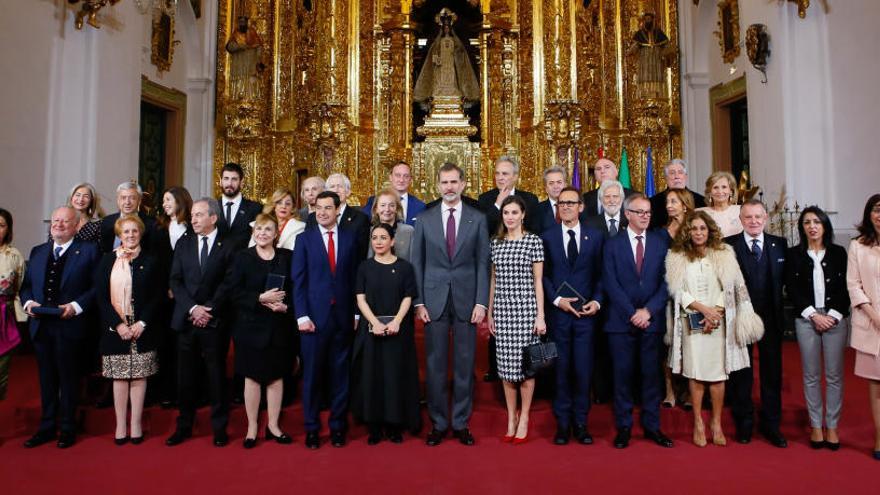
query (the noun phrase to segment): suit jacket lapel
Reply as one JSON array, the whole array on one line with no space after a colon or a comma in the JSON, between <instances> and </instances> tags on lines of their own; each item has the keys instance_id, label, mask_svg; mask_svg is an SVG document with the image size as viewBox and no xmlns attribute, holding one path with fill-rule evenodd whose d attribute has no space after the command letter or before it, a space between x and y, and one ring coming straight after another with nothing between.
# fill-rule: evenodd
<instances>
[{"instance_id":1,"label":"suit jacket lapel","mask_svg":"<svg viewBox=\"0 0 880 495\"><path fill-rule=\"evenodd\" d=\"M71 274L74 270L76 265L79 261L80 245L79 241L74 241L67 250L65 254L67 257L62 275L60 288L64 287Z\"/></svg>"},{"instance_id":2,"label":"suit jacket lapel","mask_svg":"<svg viewBox=\"0 0 880 495\"><path fill-rule=\"evenodd\" d=\"M580 225L581 232L580 233L581 238L580 241L580 248L577 260L575 266L581 265L587 262L587 256L588 246L594 241L586 232L587 228L586 224L582 223Z\"/></svg>"},{"instance_id":3,"label":"suit jacket lapel","mask_svg":"<svg viewBox=\"0 0 880 495\"><path fill-rule=\"evenodd\" d=\"M473 219L470 208L466 208L462 202L462 209L460 222L456 236L456 244L453 259L457 256L461 249L464 239L467 239L473 227ZM442 222L442 214L441 216L441 224Z\"/></svg>"}]
</instances>

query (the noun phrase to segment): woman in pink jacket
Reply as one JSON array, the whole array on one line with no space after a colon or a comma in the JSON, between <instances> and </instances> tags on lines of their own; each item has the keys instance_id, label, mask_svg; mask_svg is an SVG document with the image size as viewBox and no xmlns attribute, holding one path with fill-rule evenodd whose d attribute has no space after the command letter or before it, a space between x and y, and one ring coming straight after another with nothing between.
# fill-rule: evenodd
<instances>
[{"instance_id":1,"label":"woman in pink jacket","mask_svg":"<svg viewBox=\"0 0 880 495\"><path fill-rule=\"evenodd\" d=\"M856 349L855 375L869 379L869 398L875 429L875 436L873 458L880 461L880 192L870 197L865 205L862 223L858 226L859 236L850 243L848 254L847 285L853 309L852 316L851 346Z\"/></svg>"}]
</instances>

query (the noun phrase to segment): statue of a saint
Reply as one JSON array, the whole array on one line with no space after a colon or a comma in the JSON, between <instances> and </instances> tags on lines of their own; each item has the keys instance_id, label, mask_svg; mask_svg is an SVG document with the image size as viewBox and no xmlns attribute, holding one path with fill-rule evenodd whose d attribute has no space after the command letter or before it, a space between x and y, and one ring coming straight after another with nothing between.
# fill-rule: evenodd
<instances>
[{"instance_id":1,"label":"statue of a saint","mask_svg":"<svg viewBox=\"0 0 880 495\"><path fill-rule=\"evenodd\" d=\"M225 48L230 54L230 93L234 99L245 100L259 99L260 91L260 82L258 74L266 68L260 60L262 53L262 41L256 30L249 26L249 20L247 16L238 16L237 21L237 28L227 43Z\"/></svg>"},{"instance_id":2,"label":"statue of a saint","mask_svg":"<svg viewBox=\"0 0 880 495\"><path fill-rule=\"evenodd\" d=\"M655 23L654 13L648 12L642 15L642 27L636 32L628 49L629 54L638 53L638 64L637 79L639 91L643 97L656 99L664 96L665 72L667 65L667 60L672 53L669 46L669 38Z\"/></svg>"},{"instance_id":3,"label":"statue of a saint","mask_svg":"<svg viewBox=\"0 0 880 495\"><path fill-rule=\"evenodd\" d=\"M449 8L444 8L435 16L435 21L441 26L440 32L428 50L427 57L414 87L414 100L426 107L429 100L439 97L462 97L465 108L480 100L479 84L463 43L451 28L457 17Z\"/></svg>"}]
</instances>

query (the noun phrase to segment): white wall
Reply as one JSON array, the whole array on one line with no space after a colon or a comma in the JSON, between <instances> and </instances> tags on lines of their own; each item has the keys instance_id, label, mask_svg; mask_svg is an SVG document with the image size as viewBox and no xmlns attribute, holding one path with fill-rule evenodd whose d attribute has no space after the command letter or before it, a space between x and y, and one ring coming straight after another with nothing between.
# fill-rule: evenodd
<instances>
[{"instance_id":1,"label":"white wall","mask_svg":"<svg viewBox=\"0 0 880 495\"><path fill-rule=\"evenodd\" d=\"M96 185L106 210L115 211L115 184L137 176L142 73L155 82L188 93L184 183L197 196L209 191L210 169L210 136L213 125L213 60L216 2L204 2L202 19L196 21L188 1L181 1L176 19L176 44L171 71L162 74L150 62L151 16L141 14L130 0L105 9L108 19L99 30L86 25L82 30L75 30L73 10L64 11L55 0L7 0L10 15L0 16L0 61L7 84L7 91L0 92L0 173L3 179L0 205L13 213L15 220L15 244L24 251L45 239L45 223L53 207L65 201L71 185L86 180Z\"/></svg>"}]
</instances>

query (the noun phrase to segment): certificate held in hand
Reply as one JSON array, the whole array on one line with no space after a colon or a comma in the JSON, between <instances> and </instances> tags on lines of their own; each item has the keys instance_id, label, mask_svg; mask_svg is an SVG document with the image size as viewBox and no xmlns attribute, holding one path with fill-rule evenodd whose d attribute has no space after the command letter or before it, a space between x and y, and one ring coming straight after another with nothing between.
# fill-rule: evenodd
<instances>
[{"instance_id":1,"label":"certificate held in hand","mask_svg":"<svg viewBox=\"0 0 880 495\"><path fill-rule=\"evenodd\" d=\"M575 289L571 285L564 281L557 289L555 297L570 298L578 298L570 304L578 312L582 311L584 305L586 305L588 301Z\"/></svg>"}]
</instances>

